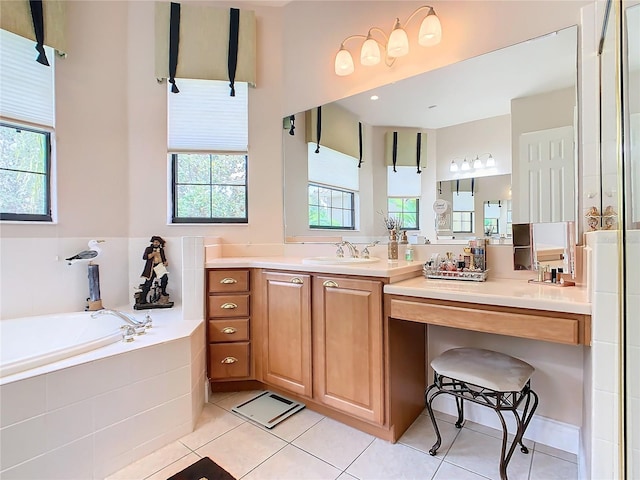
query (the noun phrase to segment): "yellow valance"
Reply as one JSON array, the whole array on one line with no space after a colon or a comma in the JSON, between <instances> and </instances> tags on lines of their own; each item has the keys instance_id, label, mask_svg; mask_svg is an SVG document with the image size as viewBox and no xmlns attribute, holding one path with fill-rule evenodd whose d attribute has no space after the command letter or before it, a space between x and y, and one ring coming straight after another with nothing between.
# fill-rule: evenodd
<instances>
[{"instance_id":1,"label":"yellow valance","mask_svg":"<svg viewBox=\"0 0 640 480\"><path fill-rule=\"evenodd\" d=\"M423 130L412 128L399 128L385 132L385 158L387 166L393 166L393 144L394 132L397 132L396 166L406 166L417 167L417 159L418 133L421 133L420 138L420 169L426 165L426 156L427 134Z\"/></svg>"},{"instance_id":2,"label":"yellow valance","mask_svg":"<svg viewBox=\"0 0 640 480\"><path fill-rule=\"evenodd\" d=\"M29 2L28 0L3 1L0 1L0 28L15 34L31 40L36 41L35 32ZM55 0L44 0L43 5L44 29L44 44L53 48L61 52L66 52L66 47L65 26L66 26L65 3L67 2Z\"/></svg>"},{"instance_id":3,"label":"yellow valance","mask_svg":"<svg viewBox=\"0 0 640 480\"><path fill-rule=\"evenodd\" d=\"M329 104L322 107L321 114L321 128L320 145L350 156L358 159L360 155L359 140L359 120L354 114L342 107L335 104ZM306 143L317 143L317 108L305 112L306 138Z\"/></svg>"},{"instance_id":4,"label":"yellow valance","mask_svg":"<svg viewBox=\"0 0 640 480\"><path fill-rule=\"evenodd\" d=\"M229 80L228 71L228 52L230 24L230 12L228 8L224 8L187 4L181 4L179 50L176 78L184 78L210 80ZM235 81L248 83L254 87L256 83L256 20L254 11L241 10L239 21L238 56ZM157 78L169 78L169 43L170 21L170 2L157 2L155 12L155 73Z\"/></svg>"}]
</instances>

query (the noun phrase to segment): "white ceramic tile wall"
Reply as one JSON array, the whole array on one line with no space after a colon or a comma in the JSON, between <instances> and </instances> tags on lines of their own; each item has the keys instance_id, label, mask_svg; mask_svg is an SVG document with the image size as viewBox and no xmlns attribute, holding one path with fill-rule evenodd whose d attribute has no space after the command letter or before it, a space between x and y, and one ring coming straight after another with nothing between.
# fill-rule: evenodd
<instances>
[{"instance_id":1,"label":"white ceramic tile wall","mask_svg":"<svg viewBox=\"0 0 640 480\"><path fill-rule=\"evenodd\" d=\"M633 366L640 365L640 272L637 267L640 263L640 230L627 232L627 265L632 268L627 268L626 287L627 300L626 304L627 312L626 332L627 344L627 365L632 366L628 371L627 380L627 393L628 397L627 406L628 421L631 426L628 438L631 450L631 464L635 471L630 472L629 478L640 478L640 435L640 380Z\"/></svg>"},{"instance_id":2,"label":"white ceramic tile wall","mask_svg":"<svg viewBox=\"0 0 640 480\"><path fill-rule=\"evenodd\" d=\"M204 403L205 368L204 363L204 325L200 324L190 337L175 340L0 386L0 476L5 480L16 478L41 478L44 471L52 478L103 478L109 474L192 431Z\"/></svg>"},{"instance_id":3,"label":"white ceramic tile wall","mask_svg":"<svg viewBox=\"0 0 640 480\"><path fill-rule=\"evenodd\" d=\"M189 320L199 320L203 318L204 314L204 266L205 258L204 241L203 237L182 237L182 298L183 318Z\"/></svg>"}]
</instances>

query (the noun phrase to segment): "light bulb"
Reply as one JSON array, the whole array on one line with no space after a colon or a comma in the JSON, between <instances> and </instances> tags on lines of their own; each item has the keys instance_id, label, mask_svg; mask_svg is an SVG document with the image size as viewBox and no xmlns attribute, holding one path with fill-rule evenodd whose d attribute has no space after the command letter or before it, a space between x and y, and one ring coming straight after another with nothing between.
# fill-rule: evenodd
<instances>
[{"instance_id":1,"label":"light bulb","mask_svg":"<svg viewBox=\"0 0 640 480\"><path fill-rule=\"evenodd\" d=\"M349 51L345 49L342 45L340 49L336 55L335 62L335 71L336 75L341 76L346 76L352 74L354 71L354 64L353 59Z\"/></svg>"},{"instance_id":2,"label":"light bulb","mask_svg":"<svg viewBox=\"0 0 640 480\"><path fill-rule=\"evenodd\" d=\"M387 55L393 58L400 57L408 54L409 50L409 44L408 37L404 29L401 28L400 24L399 19L396 19L396 23L394 28L389 37L387 47Z\"/></svg>"},{"instance_id":3,"label":"light bulb","mask_svg":"<svg viewBox=\"0 0 640 480\"><path fill-rule=\"evenodd\" d=\"M423 46L434 46L441 42L442 34L442 29L440 21L432 7L427 15L423 20L420 27L418 38L418 43Z\"/></svg>"},{"instance_id":4,"label":"light bulb","mask_svg":"<svg viewBox=\"0 0 640 480\"><path fill-rule=\"evenodd\" d=\"M458 170L458 166L454 159L453 161L452 159L450 166L450 172L457 172Z\"/></svg>"},{"instance_id":5,"label":"light bulb","mask_svg":"<svg viewBox=\"0 0 640 480\"><path fill-rule=\"evenodd\" d=\"M381 57L380 50L378 43L369 35L363 44L361 49L360 60L361 64L367 66L377 65L380 61Z\"/></svg>"}]
</instances>

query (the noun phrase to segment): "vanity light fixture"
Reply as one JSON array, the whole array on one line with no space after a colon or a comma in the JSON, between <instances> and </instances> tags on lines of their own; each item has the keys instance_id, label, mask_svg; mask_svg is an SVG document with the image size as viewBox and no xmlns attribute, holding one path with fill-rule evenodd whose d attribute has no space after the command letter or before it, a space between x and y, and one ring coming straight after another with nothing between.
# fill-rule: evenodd
<instances>
[{"instance_id":1,"label":"vanity light fixture","mask_svg":"<svg viewBox=\"0 0 640 480\"><path fill-rule=\"evenodd\" d=\"M482 162L479 158L479 156L476 156L475 160L473 162L473 168L476 169L480 169L484 168L484 164Z\"/></svg>"},{"instance_id":2,"label":"vanity light fixture","mask_svg":"<svg viewBox=\"0 0 640 480\"><path fill-rule=\"evenodd\" d=\"M470 170L470 165L466 158L465 158L462 163L461 168L462 171L466 171Z\"/></svg>"},{"instance_id":3,"label":"vanity light fixture","mask_svg":"<svg viewBox=\"0 0 640 480\"><path fill-rule=\"evenodd\" d=\"M450 172L456 172L460 169L459 168L455 160L452 160L449 168Z\"/></svg>"},{"instance_id":4,"label":"vanity light fixture","mask_svg":"<svg viewBox=\"0 0 640 480\"><path fill-rule=\"evenodd\" d=\"M449 168L449 172L467 171L472 170L478 170L486 168L494 168L496 164L495 160L491 153L484 153L476 156L472 163L468 161L465 156L464 160L459 164L455 159L451 161ZM483 162L481 157L488 156L485 164Z\"/></svg>"},{"instance_id":5,"label":"vanity light fixture","mask_svg":"<svg viewBox=\"0 0 640 480\"><path fill-rule=\"evenodd\" d=\"M375 27L371 27L366 35L351 35L343 40L335 57L334 68L337 76L347 76L354 72L355 67L352 55L345 47L345 43L356 38L364 40L360 50L360 64L366 66L372 66L380 63L382 56L381 49L384 53L386 66L391 66L396 58L409 54L409 41L408 36L402 25L406 25L421 11L428 9L427 15L422 20L418 35L418 44L422 46L432 46L440 43L442 36L442 29L440 21L435 12L433 7L426 5L416 9L403 24L396 18L393 29L388 37L382 29ZM374 32L384 38L384 43L374 37Z\"/></svg>"}]
</instances>

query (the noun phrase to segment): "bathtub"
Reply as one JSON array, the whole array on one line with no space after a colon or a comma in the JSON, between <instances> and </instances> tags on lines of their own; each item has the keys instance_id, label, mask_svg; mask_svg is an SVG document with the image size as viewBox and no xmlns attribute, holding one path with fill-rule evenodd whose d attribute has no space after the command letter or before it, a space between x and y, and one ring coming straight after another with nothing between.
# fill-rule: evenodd
<instances>
[{"instance_id":1,"label":"bathtub","mask_svg":"<svg viewBox=\"0 0 640 480\"><path fill-rule=\"evenodd\" d=\"M73 313L53 314L4 320L0 321L0 378L15 374L71 357L114 343L122 338L120 327L124 322L115 316L104 315L94 319L90 316L92 312L77 312Z\"/></svg>"}]
</instances>

